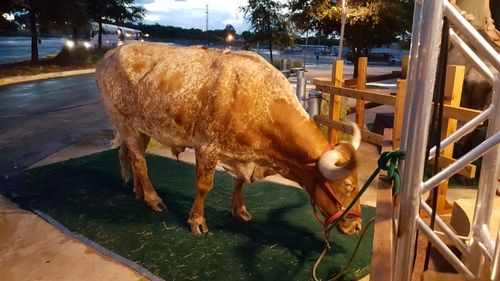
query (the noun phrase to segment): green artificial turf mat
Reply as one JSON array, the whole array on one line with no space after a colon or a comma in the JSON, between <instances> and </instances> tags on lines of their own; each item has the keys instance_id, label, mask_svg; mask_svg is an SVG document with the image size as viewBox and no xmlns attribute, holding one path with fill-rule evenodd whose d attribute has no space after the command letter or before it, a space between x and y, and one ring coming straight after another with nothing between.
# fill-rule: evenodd
<instances>
[{"instance_id":1,"label":"green artificial turf mat","mask_svg":"<svg viewBox=\"0 0 500 281\"><path fill-rule=\"evenodd\" d=\"M124 186L120 175L116 149L32 170L26 173L20 195L13 200L25 208L39 210L49 215L71 230L81 234L124 257L136 262L156 274L168 280L311 280L311 268L323 248L323 231L312 212L307 194L302 190L272 183L257 183L245 186L245 203L253 218L252 222L244 223L234 221L231 216L232 179L224 172L216 172L214 188L206 199L205 214L210 233L206 235L194 235L189 232L186 221L195 195L194 180L194 166L157 156L147 156L150 178L169 210L156 214L134 199L131 185ZM323 262L318 273L323 280L343 267L353 251L357 237L343 235L334 231L332 240L333 250ZM343 280L356 280L368 273L371 256L373 229L370 229L347 275ZM363 223L374 216L374 208L363 207Z\"/></svg>"}]
</instances>

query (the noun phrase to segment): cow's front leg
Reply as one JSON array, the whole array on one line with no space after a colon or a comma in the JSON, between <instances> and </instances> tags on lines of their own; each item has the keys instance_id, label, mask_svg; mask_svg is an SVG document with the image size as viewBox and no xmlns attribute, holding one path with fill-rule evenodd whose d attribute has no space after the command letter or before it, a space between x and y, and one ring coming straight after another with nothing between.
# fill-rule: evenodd
<instances>
[{"instance_id":1,"label":"cow's front leg","mask_svg":"<svg viewBox=\"0 0 500 281\"><path fill-rule=\"evenodd\" d=\"M243 201L243 185L244 181L240 179L236 178L233 178L234 189L232 199L232 213L233 217L239 220L244 221L250 221L252 218L251 214L247 211Z\"/></svg>"},{"instance_id":2,"label":"cow's front leg","mask_svg":"<svg viewBox=\"0 0 500 281\"><path fill-rule=\"evenodd\" d=\"M213 150L203 149L197 149L195 153L196 157L196 197L189 215L188 224L189 222L192 233L199 234L208 232L208 227L205 221L204 212L204 204L206 196L213 189L213 181L215 169L217 162L217 155Z\"/></svg>"}]
</instances>

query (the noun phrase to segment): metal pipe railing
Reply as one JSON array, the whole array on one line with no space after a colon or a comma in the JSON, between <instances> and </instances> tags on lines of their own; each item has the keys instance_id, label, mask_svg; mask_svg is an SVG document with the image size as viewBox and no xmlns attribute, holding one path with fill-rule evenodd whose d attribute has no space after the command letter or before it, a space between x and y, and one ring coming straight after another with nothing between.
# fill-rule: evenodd
<instances>
[{"instance_id":1,"label":"metal pipe railing","mask_svg":"<svg viewBox=\"0 0 500 281\"><path fill-rule=\"evenodd\" d=\"M436 222L439 227L443 232L463 254L469 254L469 250L466 245L450 227L438 216L436 216ZM432 215L432 210L430 206L424 201L422 199L421 203L421 207L428 215Z\"/></svg>"},{"instance_id":2,"label":"metal pipe railing","mask_svg":"<svg viewBox=\"0 0 500 281\"><path fill-rule=\"evenodd\" d=\"M493 84L494 76L491 70L487 66L463 40L455 33L453 29L450 30L449 38L454 46L458 48L461 53L469 59L469 60L475 67L484 78L491 84Z\"/></svg>"},{"instance_id":3,"label":"metal pipe railing","mask_svg":"<svg viewBox=\"0 0 500 281\"><path fill-rule=\"evenodd\" d=\"M493 259L492 263L491 274L491 280L500 280L500 227L497 232L497 237L495 250Z\"/></svg>"},{"instance_id":4,"label":"metal pipe railing","mask_svg":"<svg viewBox=\"0 0 500 281\"><path fill-rule=\"evenodd\" d=\"M401 147L406 153L406 160L402 161L401 170L403 174L399 210L398 229L396 245L395 280L411 280L413 258L412 254L415 248L416 224L420 202L420 194L418 188L421 184L425 159L425 150L427 142L428 132L427 126L429 125L436 70L437 52L434 51L439 49L442 25L441 19L443 6L441 1L424 0L415 2L413 29L409 63L409 74L407 84L407 99L405 103ZM404 208L400 206L405 202Z\"/></svg>"},{"instance_id":5,"label":"metal pipe railing","mask_svg":"<svg viewBox=\"0 0 500 281\"><path fill-rule=\"evenodd\" d=\"M443 10L444 14L461 32L461 34L469 40L468 44L472 45L476 50L479 55L490 62L496 70L500 69L500 56L498 53L474 28L455 8L449 1L438 1L445 5Z\"/></svg>"},{"instance_id":6,"label":"metal pipe railing","mask_svg":"<svg viewBox=\"0 0 500 281\"><path fill-rule=\"evenodd\" d=\"M494 108L490 105L490 107L472 119L457 130L445 139L441 141L440 148L442 151L449 145L456 142L462 137L473 131L475 128L489 118ZM436 152L436 146L431 148L429 155L429 160L434 159Z\"/></svg>"},{"instance_id":7,"label":"metal pipe railing","mask_svg":"<svg viewBox=\"0 0 500 281\"><path fill-rule=\"evenodd\" d=\"M308 93L307 102L308 106L307 111L310 117L321 114L320 113L322 97L322 91L312 90Z\"/></svg>"},{"instance_id":8,"label":"metal pipe railing","mask_svg":"<svg viewBox=\"0 0 500 281\"><path fill-rule=\"evenodd\" d=\"M500 143L500 132L497 132L495 135L487 139L473 149L457 160L452 164L448 166L426 181L421 185L421 193L425 193L432 189L445 180L449 178L473 161L477 159L493 148Z\"/></svg>"},{"instance_id":9,"label":"metal pipe railing","mask_svg":"<svg viewBox=\"0 0 500 281\"><path fill-rule=\"evenodd\" d=\"M307 79L304 75L304 71L302 70L298 70L296 76L297 81L296 88L296 93L297 97L303 108L306 108L306 93Z\"/></svg>"},{"instance_id":10,"label":"metal pipe railing","mask_svg":"<svg viewBox=\"0 0 500 281\"><path fill-rule=\"evenodd\" d=\"M488 225L478 225L480 226L475 226L473 229L473 233L474 233L472 238L476 240L480 244L483 255L490 261L492 261L494 255L494 251L495 247L494 240L489 230L489 229Z\"/></svg>"},{"instance_id":11,"label":"metal pipe railing","mask_svg":"<svg viewBox=\"0 0 500 281\"><path fill-rule=\"evenodd\" d=\"M481 275L479 268L485 258L493 259L492 276L499 276L498 239L496 246L484 230L490 217L497 177L500 173L500 116L499 111L500 73L500 56L454 8L448 1L421 0L415 2L415 7L408 79L408 92L403 123L401 146L406 152L406 159L399 165L402 172L402 190L398 207L399 212L397 230L395 274L395 280L411 280L412 254L415 248L415 236L417 227L426 235L444 257L462 274L467 278L473 278ZM423 166L426 161L424 152L428 136L428 129L435 76L437 56L443 15L447 16L461 35L466 38L467 44L452 31L451 39L461 52L465 54L482 75L493 85L494 90L492 106L451 135L442 142L443 148L459 139L485 120L489 120L487 139L480 145L424 183L422 182ZM470 244L463 243L455 233L438 217L437 223L443 231L457 246L472 263L462 263L419 216L418 212L421 201L421 193L431 189L483 154L483 162L474 218L470 238ZM430 212L430 208L424 201L421 206L426 212ZM487 60L495 69L491 70L488 65L480 60ZM434 147L430 155L438 153ZM473 48L478 55L471 54Z\"/></svg>"},{"instance_id":12,"label":"metal pipe railing","mask_svg":"<svg viewBox=\"0 0 500 281\"><path fill-rule=\"evenodd\" d=\"M464 275L467 279L472 279L476 277L462 262L448 247L442 240L437 237L437 236L429 226L423 222L420 216L417 220L418 227L422 232L431 242L435 248L439 250L439 251L445 258L460 274ZM409 278L404 280L410 280Z\"/></svg>"},{"instance_id":13,"label":"metal pipe railing","mask_svg":"<svg viewBox=\"0 0 500 281\"><path fill-rule=\"evenodd\" d=\"M500 174L500 145L498 145L484 156L482 162L481 171L476 202L472 227L472 238L470 247L471 249L471 256L481 255L480 243L486 243L480 240L482 236L481 227L489 224L493 207L493 201L498 184L498 178ZM492 138L496 135L500 134L500 73L497 73L493 87L492 103L494 110L488 124L487 135L488 140ZM475 273L481 272L481 268L484 264L482 259L472 258L467 266Z\"/></svg>"}]
</instances>

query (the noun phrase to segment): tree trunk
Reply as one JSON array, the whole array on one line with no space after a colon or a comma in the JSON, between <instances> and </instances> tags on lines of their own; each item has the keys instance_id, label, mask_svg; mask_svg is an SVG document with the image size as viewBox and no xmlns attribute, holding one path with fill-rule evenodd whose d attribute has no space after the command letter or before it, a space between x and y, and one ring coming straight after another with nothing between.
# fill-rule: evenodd
<instances>
[{"instance_id":1,"label":"tree trunk","mask_svg":"<svg viewBox=\"0 0 500 281\"><path fill-rule=\"evenodd\" d=\"M353 78L357 78L358 76L358 61L360 56L361 56L359 51L355 51L354 53L353 51L354 61Z\"/></svg>"},{"instance_id":2,"label":"tree trunk","mask_svg":"<svg viewBox=\"0 0 500 281\"><path fill-rule=\"evenodd\" d=\"M99 20L98 25L99 25L98 38L98 49L101 49L102 47L102 30L103 32L102 26L102 22L103 21Z\"/></svg>"},{"instance_id":3,"label":"tree trunk","mask_svg":"<svg viewBox=\"0 0 500 281\"><path fill-rule=\"evenodd\" d=\"M29 15L30 24L31 40L31 63L36 63L39 61L38 48L38 43L37 22L37 17L35 12L31 11L30 10Z\"/></svg>"},{"instance_id":4,"label":"tree trunk","mask_svg":"<svg viewBox=\"0 0 500 281\"><path fill-rule=\"evenodd\" d=\"M78 31L76 27L73 27L72 32L72 38L75 43L75 46L77 46L78 40Z\"/></svg>"},{"instance_id":5,"label":"tree trunk","mask_svg":"<svg viewBox=\"0 0 500 281\"><path fill-rule=\"evenodd\" d=\"M272 45L271 40L269 40L269 44L270 58L271 63L273 63L273 58L272 49Z\"/></svg>"},{"instance_id":6,"label":"tree trunk","mask_svg":"<svg viewBox=\"0 0 500 281\"><path fill-rule=\"evenodd\" d=\"M268 29L269 43L270 59L271 63L273 63L272 45L272 37L271 28L269 24L268 25Z\"/></svg>"}]
</instances>

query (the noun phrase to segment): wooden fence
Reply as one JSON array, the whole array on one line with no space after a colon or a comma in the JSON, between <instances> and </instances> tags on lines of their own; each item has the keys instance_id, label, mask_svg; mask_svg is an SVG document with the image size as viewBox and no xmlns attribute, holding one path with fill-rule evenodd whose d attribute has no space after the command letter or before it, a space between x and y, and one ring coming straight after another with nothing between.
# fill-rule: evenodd
<instances>
[{"instance_id":1,"label":"wooden fence","mask_svg":"<svg viewBox=\"0 0 500 281\"><path fill-rule=\"evenodd\" d=\"M381 146L383 150L397 149L400 145L406 90L406 78L408 60L404 57L402 70L378 76L367 76L367 70L368 62L366 56L359 59L357 78L343 81L343 61L333 61L331 80L318 78L312 80L317 89L330 96L330 101L328 118L317 115L313 118L318 125L328 126L328 138L333 144L338 142L339 131L352 134L352 128L340 120L341 97L357 99L355 108L351 110L355 115L355 120L361 131L363 141ZM382 180L386 174L380 173L377 195L377 205L370 280L377 281L388 281L393 280L391 267L394 263L394 231L387 231L393 229L394 205L392 193L392 186L387 184ZM456 130L458 121L466 122L477 116L481 111L460 107L464 74L464 66L448 66L445 85L445 100L441 138L447 137ZM369 104L394 106L394 125L392 129L385 129L383 135L374 133L365 128L365 110ZM397 79L396 94L387 91L368 89L366 83L386 80ZM449 212L450 206L446 199L448 185L447 181L440 184L437 200L439 213ZM439 167L441 169L453 163L453 144L441 151ZM469 165L457 173L470 178L475 178L476 169L475 165Z\"/></svg>"}]
</instances>

